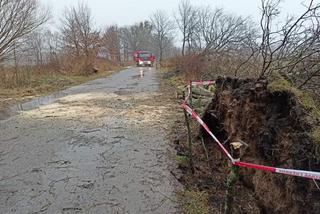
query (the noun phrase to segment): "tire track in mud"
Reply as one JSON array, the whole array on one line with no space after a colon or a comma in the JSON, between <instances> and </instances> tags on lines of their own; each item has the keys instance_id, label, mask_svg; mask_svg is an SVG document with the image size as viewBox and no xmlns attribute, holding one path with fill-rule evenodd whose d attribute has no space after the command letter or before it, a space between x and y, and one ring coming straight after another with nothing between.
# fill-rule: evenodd
<instances>
[{"instance_id":1,"label":"tire track in mud","mask_svg":"<svg viewBox=\"0 0 320 214\"><path fill-rule=\"evenodd\" d=\"M171 116L174 106L169 102L165 102L159 90L159 82L153 69L144 69L144 76L139 76L141 67L125 70L106 78L93 81L64 91L64 96L48 104L18 114L0 122L0 213L178 213L177 205L174 201L174 189L178 184L171 174L169 168L171 164L168 156L172 152L166 137L170 126L165 120Z\"/></svg>"}]
</instances>

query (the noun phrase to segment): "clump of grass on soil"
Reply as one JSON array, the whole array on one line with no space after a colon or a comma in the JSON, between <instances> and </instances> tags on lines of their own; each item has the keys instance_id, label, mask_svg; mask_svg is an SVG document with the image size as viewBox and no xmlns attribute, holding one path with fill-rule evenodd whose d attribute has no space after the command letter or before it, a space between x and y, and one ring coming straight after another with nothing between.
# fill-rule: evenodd
<instances>
[{"instance_id":1,"label":"clump of grass on soil","mask_svg":"<svg viewBox=\"0 0 320 214\"><path fill-rule=\"evenodd\" d=\"M279 91L284 91L289 92L295 95L299 103L303 106L305 110L309 112L313 117L320 118L320 109L317 105L316 101L313 98L311 94L305 91L299 89L293 86L291 82L287 80L278 73L275 72L271 75L268 86L268 90L272 92Z\"/></svg>"},{"instance_id":2,"label":"clump of grass on soil","mask_svg":"<svg viewBox=\"0 0 320 214\"><path fill-rule=\"evenodd\" d=\"M208 201L209 196L208 193L204 192L205 191L191 190L184 190L186 191L179 192L177 195L178 198L180 202L181 201L183 209L186 214L206 214L210 212L209 205L209 199Z\"/></svg>"},{"instance_id":3,"label":"clump of grass on soil","mask_svg":"<svg viewBox=\"0 0 320 214\"><path fill-rule=\"evenodd\" d=\"M285 91L294 94L298 101L306 111L310 113L312 117L320 119L320 109L317 104L315 100L310 93L307 92L299 89L293 86L291 82L287 80L278 73L274 73L270 78L268 86L268 90L272 92L279 91ZM320 127L316 127L311 131L310 135L314 142L320 144Z\"/></svg>"},{"instance_id":4,"label":"clump of grass on soil","mask_svg":"<svg viewBox=\"0 0 320 214\"><path fill-rule=\"evenodd\" d=\"M186 156L181 155L177 155L176 158L176 162L182 167L188 167L189 162L189 158Z\"/></svg>"}]
</instances>

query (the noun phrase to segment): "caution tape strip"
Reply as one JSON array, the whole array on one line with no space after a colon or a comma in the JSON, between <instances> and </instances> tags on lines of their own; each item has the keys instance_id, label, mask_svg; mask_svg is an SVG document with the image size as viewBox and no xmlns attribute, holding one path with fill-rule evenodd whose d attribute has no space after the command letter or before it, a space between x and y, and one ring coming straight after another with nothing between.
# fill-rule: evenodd
<instances>
[{"instance_id":1,"label":"caution tape strip","mask_svg":"<svg viewBox=\"0 0 320 214\"><path fill-rule=\"evenodd\" d=\"M215 141L219 146L228 158L233 162L234 162L234 160L231 155L228 151L223 145L215 136L210 130L209 128L199 116L196 112L187 105L188 104L184 102L182 105L183 108L191 115L193 119L197 120L198 122L208 133Z\"/></svg>"},{"instance_id":2,"label":"caution tape strip","mask_svg":"<svg viewBox=\"0 0 320 214\"><path fill-rule=\"evenodd\" d=\"M320 173L318 172L311 171L297 170L281 168L266 166L249 163L237 161L233 163L235 164L234 165L242 167L250 168L260 170L272 172L276 173L283 174L300 177L308 178L313 179L320 180Z\"/></svg>"},{"instance_id":3,"label":"caution tape strip","mask_svg":"<svg viewBox=\"0 0 320 214\"><path fill-rule=\"evenodd\" d=\"M196 112L196 111L191 108L188 104L188 100L190 96L191 90L191 86L195 85L193 83L197 85L203 85L214 84L212 83L216 81L197 81L193 82L193 80L188 87L188 92L189 94L185 97L187 97L181 105L183 109L185 109L188 114L191 115L192 119L196 120L207 132L214 140L218 145L223 152L229 159L232 163L232 164L236 166L248 168L265 171L281 174L307 178L312 179L320 180L320 172L309 171L299 170L280 168L267 166L256 164L248 163L235 160L224 146L216 137L211 131L208 126L204 122Z\"/></svg>"}]
</instances>

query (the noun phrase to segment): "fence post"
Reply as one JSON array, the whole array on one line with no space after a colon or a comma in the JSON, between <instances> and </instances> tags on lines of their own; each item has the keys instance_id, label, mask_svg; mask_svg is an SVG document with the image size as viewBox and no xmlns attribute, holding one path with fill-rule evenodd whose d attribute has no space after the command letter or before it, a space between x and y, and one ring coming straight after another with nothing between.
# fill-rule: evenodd
<instances>
[{"instance_id":1,"label":"fence post","mask_svg":"<svg viewBox=\"0 0 320 214\"><path fill-rule=\"evenodd\" d=\"M184 108L184 114L187 128L188 136L188 146L189 152L188 150L189 156L189 166L192 173L194 173L193 161L192 150L192 138L190 126L190 116L188 115L186 110ZM183 97L185 97L185 92L183 92Z\"/></svg>"}]
</instances>

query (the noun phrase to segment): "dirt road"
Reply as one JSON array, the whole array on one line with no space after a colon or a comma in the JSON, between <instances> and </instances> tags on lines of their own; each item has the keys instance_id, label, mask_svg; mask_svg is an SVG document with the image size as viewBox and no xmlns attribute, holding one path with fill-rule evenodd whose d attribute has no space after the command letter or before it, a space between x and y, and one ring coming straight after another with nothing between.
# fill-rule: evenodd
<instances>
[{"instance_id":1,"label":"dirt road","mask_svg":"<svg viewBox=\"0 0 320 214\"><path fill-rule=\"evenodd\" d=\"M0 128L0 213L133 213L177 213L177 206L174 202L174 188L177 184L169 169L170 161L168 157L171 151L167 136L171 125L163 120L169 119L175 106L165 99L159 88L159 81L154 70L150 68L132 68L117 73L107 78L95 80L85 84L68 89L57 94L14 107L1 115ZM16 110L22 110L17 114Z\"/></svg>"}]
</instances>

